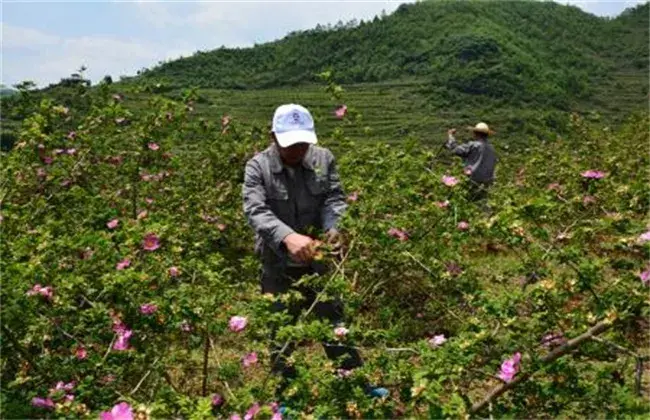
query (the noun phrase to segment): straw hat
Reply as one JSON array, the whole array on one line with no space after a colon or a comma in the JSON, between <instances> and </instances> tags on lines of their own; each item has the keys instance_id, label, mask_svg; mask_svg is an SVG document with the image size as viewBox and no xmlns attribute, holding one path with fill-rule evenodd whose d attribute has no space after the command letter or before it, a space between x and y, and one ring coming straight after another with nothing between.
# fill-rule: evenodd
<instances>
[{"instance_id":1,"label":"straw hat","mask_svg":"<svg viewBox=\"0 0 650 420\"><path fill-rule=\"evenodd\" d=\"M488 128L490 127L485 123L481 122L480 122L473 127L469 127L467 128L471 131L483 133L488 135L492 135L496 133Z\"/></svg>"}]
</instances>

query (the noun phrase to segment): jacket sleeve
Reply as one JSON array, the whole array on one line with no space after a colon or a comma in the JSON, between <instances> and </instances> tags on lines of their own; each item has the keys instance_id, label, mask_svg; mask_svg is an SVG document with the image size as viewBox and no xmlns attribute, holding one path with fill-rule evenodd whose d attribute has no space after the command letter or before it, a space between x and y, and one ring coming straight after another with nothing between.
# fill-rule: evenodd
<instances>
[{"instance_id":1,"label":"jacket sleeve","mask_svg":"<svg viewBox=\"0 0 650 420\"><path fill-rule=\"evenodd\" d=\"M454 136L450 134L448 140L445 146L450 150L456 155L464 158L465 157L469 156L472 149L473 144L471 143L458 144Z\"/></svg>"},{"instance_id":2,"label":"jacket sleeve","mask_svg":"<svg viewBox=\"0 0 650 420\"><path fill-rule=\"evenodd\" d=\"M285 237L294 232L292 229L279 219L276 216L268 205L266 199L266 191L263 181L262 172L258 162L252 160L247 163L245 170L245 177L243 189L244 213L249 224L254 230L264 241L268 245L273 249L275 253L281 256L286 252L282 241Z\"/></svg>"},{"instance_id":3,"label":"jacket sleeve","mask_svg":"<svg viewBox=\"0 0 650 420\"><path fill-rule=\"evenodd\" d=\"M323 229L326 232L332 229L336 229L337 224L347 207L345 194L343 190L337 169L335 159L331 152L328 152L329 156L328 163L327 187L326 196L323 207L321 211L321 218Z\"/></svg>"}]
</instances>

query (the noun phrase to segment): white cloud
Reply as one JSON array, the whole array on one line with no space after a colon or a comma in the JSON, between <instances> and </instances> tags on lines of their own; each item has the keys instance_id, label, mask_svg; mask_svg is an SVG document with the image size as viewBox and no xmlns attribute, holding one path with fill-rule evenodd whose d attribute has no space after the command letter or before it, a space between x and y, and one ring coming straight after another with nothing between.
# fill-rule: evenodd
<instances>
[{"instance_id":1,"label":"white cloud","mask_svg":"<svg viewBox=\"0 0 650 420\"><path fill-rule=\"evenodd\" d=\"M13 84L23 80L34 80L40 87L56 81L77 71L82 64L88 68L86 76L96 82L108 73L115 78L121 75L133 75L139 68L151 66L159 61L191 54L192 48L188 45L168 46L135 39L123 39L105 36L88 36L64 38L32 29L3 24L3 83Z\"/></svg>"}]
</instances>

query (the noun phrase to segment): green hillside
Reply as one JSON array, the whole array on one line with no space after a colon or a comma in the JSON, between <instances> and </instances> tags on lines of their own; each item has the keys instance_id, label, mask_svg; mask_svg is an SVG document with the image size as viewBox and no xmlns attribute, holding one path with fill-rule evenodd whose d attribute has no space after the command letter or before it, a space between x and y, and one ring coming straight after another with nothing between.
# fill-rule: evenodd
<instances>
[{"instance_id":1,"label":"green hillside","mask_svg":"<svg viewBox=\"0 0 650 420\"><path fill-rule=\"evenodd\" d=\"M334 70L338 81L344 84L378 82L416 78L421 84L421 92L437 105L448 105L461 97L465 100L487 97L497 105L504 103L524 103L564 108L597 94L599 85L615 85L617 72L648 75L648 4L640 6L613 20L596 17L577 8L550 2L488 2L482 1L448 2L430 1L401 6L391 15L365 22L357 22L293 33L278 41L243 49L222 48L163 64L143 73L142 78L152 80L166 79L173 85L191 85L206 88L249 89L298 86L315 81L315 74L329 68Z\"/></svg>"}]
</instances>

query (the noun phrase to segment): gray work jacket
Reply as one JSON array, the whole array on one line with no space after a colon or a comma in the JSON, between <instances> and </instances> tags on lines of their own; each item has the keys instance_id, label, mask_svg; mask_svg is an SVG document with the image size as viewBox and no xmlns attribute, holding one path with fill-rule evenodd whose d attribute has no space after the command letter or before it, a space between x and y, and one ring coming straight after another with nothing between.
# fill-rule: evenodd
<instances>
[{"instance_id":1,"label":"gray work jacket","mask_svg":"<svg viewBox=\"0 0 650 420\"><path fill-rule=\"evenodd\" d=\"M301 164L293 168L287 167L282 163L277 146L274 144L248 161L246 165L243 192L244 212L249 224L256 232L255 247L256 253L261 257L265 270L272 269L276 271L293 264L289 259L283 239L292 233L306 234L311 228L317 232L324 232L334 228L347 207L345 195L341 185L333 154L327 149L313 145L310 146Z\"/></svg>"},{"instance_id":2,"label":"gray work jacket","mask_svg":"<svg viewBox=\"0 0 650 420\"><path fill-rule=\"evenodd\" d=\"M475 182L481 184L490 184L494 181L495 173L495 167L498 160L495 150L489 141L479 141L475 140L462 144L457 144L456 139L450 135L446 145L453 153L463 158L465 167L471 171L470 175L470 179Z\"/></svg>"}]
</instances>

